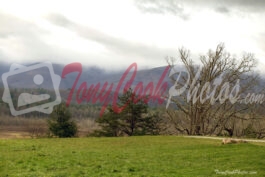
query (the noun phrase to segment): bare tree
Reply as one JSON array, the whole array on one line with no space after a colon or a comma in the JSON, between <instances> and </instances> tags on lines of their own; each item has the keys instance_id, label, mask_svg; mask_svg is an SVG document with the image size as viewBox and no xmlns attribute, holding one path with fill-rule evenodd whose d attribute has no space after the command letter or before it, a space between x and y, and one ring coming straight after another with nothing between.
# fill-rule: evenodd
<instances>
[{"instance_id":1,"label":"bare tree","mask_svg":"<svg viewBox=\"0 0 265 177\"><path fill-rule=\"evenodd\" d=\"M245 112L251 107L250 104L245 104L244 98L250 96L246 94L253 92L253 86L257 84L259 79L258 75L254 74L253 69L256 64L255 57L251 54L244 54L241 59L236 59L224 50L225 48L223 44L219 44L215 51L210 50L206 55L200 56L200 65L196 65L190 57L189 51L183 48L179 49L180 59L184 66L186 72L179 72L174 66L176 59L172 58L167 58L167 62L172 67L169 75L173 84L169 90L168 107L167 112L178 131L191 135L205 135L218 134L225 129L232 137L235 125L235 120L243 119L243 113Z\"/></svg>"}]
</instances>

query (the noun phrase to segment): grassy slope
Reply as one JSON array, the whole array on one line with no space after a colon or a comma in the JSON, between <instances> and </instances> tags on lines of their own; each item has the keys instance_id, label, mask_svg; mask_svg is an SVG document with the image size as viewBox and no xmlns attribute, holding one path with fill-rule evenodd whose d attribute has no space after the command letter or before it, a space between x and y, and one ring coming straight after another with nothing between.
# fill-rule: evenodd
<instances>
[{"instance_id":1,"label":"grassy slope","mask_svg":"<svg viewBox=\"0 0 265 177\"><path fill-rule=\"evenodd\" d=\"M265 176L265 147L260 145L247 143L243 144L221 145L220 140L200 139L170 136L163 136L147 137L100 138L86 138L64 139L29 139L7 140L0 140L0 176L87 176L91 177L98 176L119 176L123 177L128 176L189 176L226 176L216 174L215 170L224 171L231 171L236 170L252 172L253 171L258 173L250 176ZM234 174L233 177L240 176L248 176L250 175Z\"/></svg>"}]
</instances>

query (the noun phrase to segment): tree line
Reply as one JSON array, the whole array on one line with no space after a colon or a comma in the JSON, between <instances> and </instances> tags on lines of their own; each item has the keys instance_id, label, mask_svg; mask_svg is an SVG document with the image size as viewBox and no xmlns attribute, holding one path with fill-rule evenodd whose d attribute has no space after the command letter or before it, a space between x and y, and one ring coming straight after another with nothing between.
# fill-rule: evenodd
<instances>
[{"instance_id":1,"label":"tree line","mask_svg":"<svg viewBox=\"0 0 265 177\"><path fill-rule=\"evenodd\" d=\"M129 89L119 96L118 101L119 106L127 105L121 112L116 112L110 105L105 111L103 115L99 117L100 105L73 105L66 107L63 103L55 108L48 121L49 129L53 134L60 137L69 136L75 136L78 128L71 117L71 113L75 117L92 117L101 128L89 135L93 136L123 136L146 135L155 135L168 132L169 127L174 128L175 134L198 135L244 136L259 138L265 137L264 103L260 104L242 104L239 102L231 102L230 97L237 97L239 94L243 99L247 97L247 93L255 92L262 93L263 89L259 74L252 72L257 64L253 54L246 53L239 60L226 51L223 44L219 44L215 50L209 50L207 54L200 56L200 64L196 63L191 59L189 51L183 48L179 49L179 58L167 57L167 61L171 69L169 76L172 81L168 92L185 88L180 95L173 95L169 98L165 98L168 102L168 109L164 109L152 108L147 101L148 97L140 97ZM182 62L186 75L174 71L175 62ZM4 103L0 101L2 113L7 113L8 106ZM12 99L16 100L17 96L22 90L15 90L12 94ZM238 85L240 79L240 90L233 86ZM200 70L199 77L195 77ZM220 98L215 100L213 105L213 98ZM44 90L40 90L37 92L44 92ZM186 96L190 94L190 98ZM216 82L219 82L217 86Z\"/></svg>"}]
</instances>

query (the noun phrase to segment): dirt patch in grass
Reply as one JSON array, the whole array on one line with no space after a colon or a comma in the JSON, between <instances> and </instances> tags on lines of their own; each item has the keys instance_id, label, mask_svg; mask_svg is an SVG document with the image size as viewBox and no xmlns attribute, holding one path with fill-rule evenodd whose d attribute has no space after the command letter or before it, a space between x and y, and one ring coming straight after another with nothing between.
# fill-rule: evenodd
<instances>
[{"instance_id":1,"label":"dirt patch in grass","mask_svg":"<svg viewBox=\"0 0 265 177\"><path fill-rule=\"evenodd\" d=\"M29 132L17 131L9 131L5 130L7 131L0 131L0 139L9 139L24 138L31 138L30 134Z\"/></svg>"}]
</instances>

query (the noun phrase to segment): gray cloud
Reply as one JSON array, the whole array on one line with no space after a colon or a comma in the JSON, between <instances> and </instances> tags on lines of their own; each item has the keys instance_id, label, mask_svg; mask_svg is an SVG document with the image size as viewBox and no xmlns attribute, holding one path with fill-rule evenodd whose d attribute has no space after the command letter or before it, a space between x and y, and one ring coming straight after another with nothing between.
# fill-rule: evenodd
<instances>
[{"instance_id":1,"label":"gray cloud","mask_svg":"<svg viewBox=\"0 0 265 177\"><path fill-rule=\"evenodd\" d=\"M64 27L70 30L75 32L80 36L86 39L91 40L100 44L111 51L113 51L116 53L121 54L127 56L131 56L143 58L147 59L158 59L160 60L164 58L168 53L172 53L174 51L170 49L162 49L155 46L151 46L140 43L130 41L123 38L119 38L102 32L96 29L90 28L92 27L83 26L74 22L71 21L62 15L58 14L50 14L48 18L48 19L52 23L59 26Z\"/></svg>"},{"instance_id":2,"label":"gray cloud","mask_svg":"<svg viewBox=\"0 0 265 177\"><path fill-rule=\"evenodd\" d=\"M160 0L135 0L136 7L143 12L151 13L164 14L170 14L175 15L179 17L184 20L188 20L190 15L184 12L184 7L181 5L184 4L179 1L173 0L162 1Z\"/></svg>"},{"instance_id":3,"label":"gray cloud","mask_svg":"<svg viewBox=\"0 0 265 177\"><path fill-rule=\"evenodd\" d=\"M216 11L217 12L226 14L230 12L230 11L227 7L221 6L219 7L218 7L215 9Z\"/></svg>"},{"instance_id":4,"label":"gray cloud","mask_svg":"<svg viewBox=\"0 0 265 177\"><path fill-rule=\"evenodd\" d=\"M19 62L21 61L25 62L38 61L44 61L48 60L52 61L68 57L64 54L67 52L57 48L56 49L45 41L43 38L44 35L49 35L49 32L39 27L35 24L24 20L14 16L0 12L0 46L1 44L0 53L0 61L4 60L12 62L13 61Z\"/></svg>"},{"instance_id":5,"label":"gray cloud","mask_svg":"<svg viewBox=\"0 0 265 177\"><path fill-rule=\"evenodd\" d=\"M265 1L263 0L252 0L254 1L248 0L232 0L234 1L229 0L225 0L221 2L216 0L214 0L212 1L217 3L216 4L212 4L216 11L220 13L227 13L233 10L237 11L235 12L252 13L263 13L264 11L265 5ZM218 6L220 7L215 7Z\"/></svg>"},{"instance_id":6,"label":"gray cloud","mask_svg":"<svg viewBox=\"0 0 265 177\"><path fill-rule=\"evenodd\" d=\"M245 7L246 9L253 10L257 9L260 10L264 10L265 5L265 1L263 0L236 0L230 1L232 0L225 0L224 3L226 3L231 6L240 7Z\"/></svg>"},{"instance_id":7,"label":"gray cloud","mask_svg":"<svg viewBox=\"0 0 265 177\"><path fill-rule=\"evenodd\" d=\"M200 10L207 9L212 9L217 12L220 13L227 14L234 10L236 10L240 12L244 12L248 13L251 12L255 13L259 12L263 13L264 12L265 5L265 1L263 0L223 0L222 1L218 0L162 0L164 1L156 0L135 0L136 7L143 12L149 13L166 14L166 13L175 15L185 20L190 19L188 18L192 15L190 14L185 13L185 8L189 7L193 9L194 10L190 13L195 13Z\"/></svg>"},{"instance_id":8,"label":"gray cloud","mask_svg":"<svg viewBox=\"0 0 265 177\"><path fill-rule=\"evenodd\" d=\"M65 27L73 25L73 23L68 20L65 16L56 14L49 14L47 17L48 20L54 24L58 25L59 26Z\"/></svg>"},{"instance_id":9,"label":"gray cloud","mask_svg":"<svg viewBox=\"0 0 265 177\"><path fill-rule=\"evenodd\" d=\"M167 55L174 54L175 50L165 49L150 45L146 45L140 42L133 42L128 39L120 38L111 35L100 31L99 30L76 23L68 19L64 15L52 14L46 16L46 19L53 24L74 32L82 38L88 40L98 43L106 48L107 52L103 54L83 53L73 50L64 48L56 45L56 40L54 46L51 40L47 41L45 36L50 36L52 33L43 29L35 24L11 15L0 12L0 46L1 44L0 53L0 61L21 62L33 62L49 61L63 63L82 61L86 64L93 65L97 65L105 67L110 67L108 66L104 66L106 62L115 61L119 63L115 68L126 66L128 61L141 63L146 66L152 61L152 63L164 63L164 57ZM65 43L72 42L67 40L66 38Z\"/></svg>"},{"instance_id":10,"label":"gray cloud","mask_svg":"<svg viewBox=\"0 0 265 177\"><path fill-rule=\"evenodd\" d=\"M3 13L0 12L0 22L1 26L0 31L0 38L7 38L13 36L22 36L30 34L32 31L32 27L33 25L20 19L7 14Z\"/></svg>"}]
</instances>

